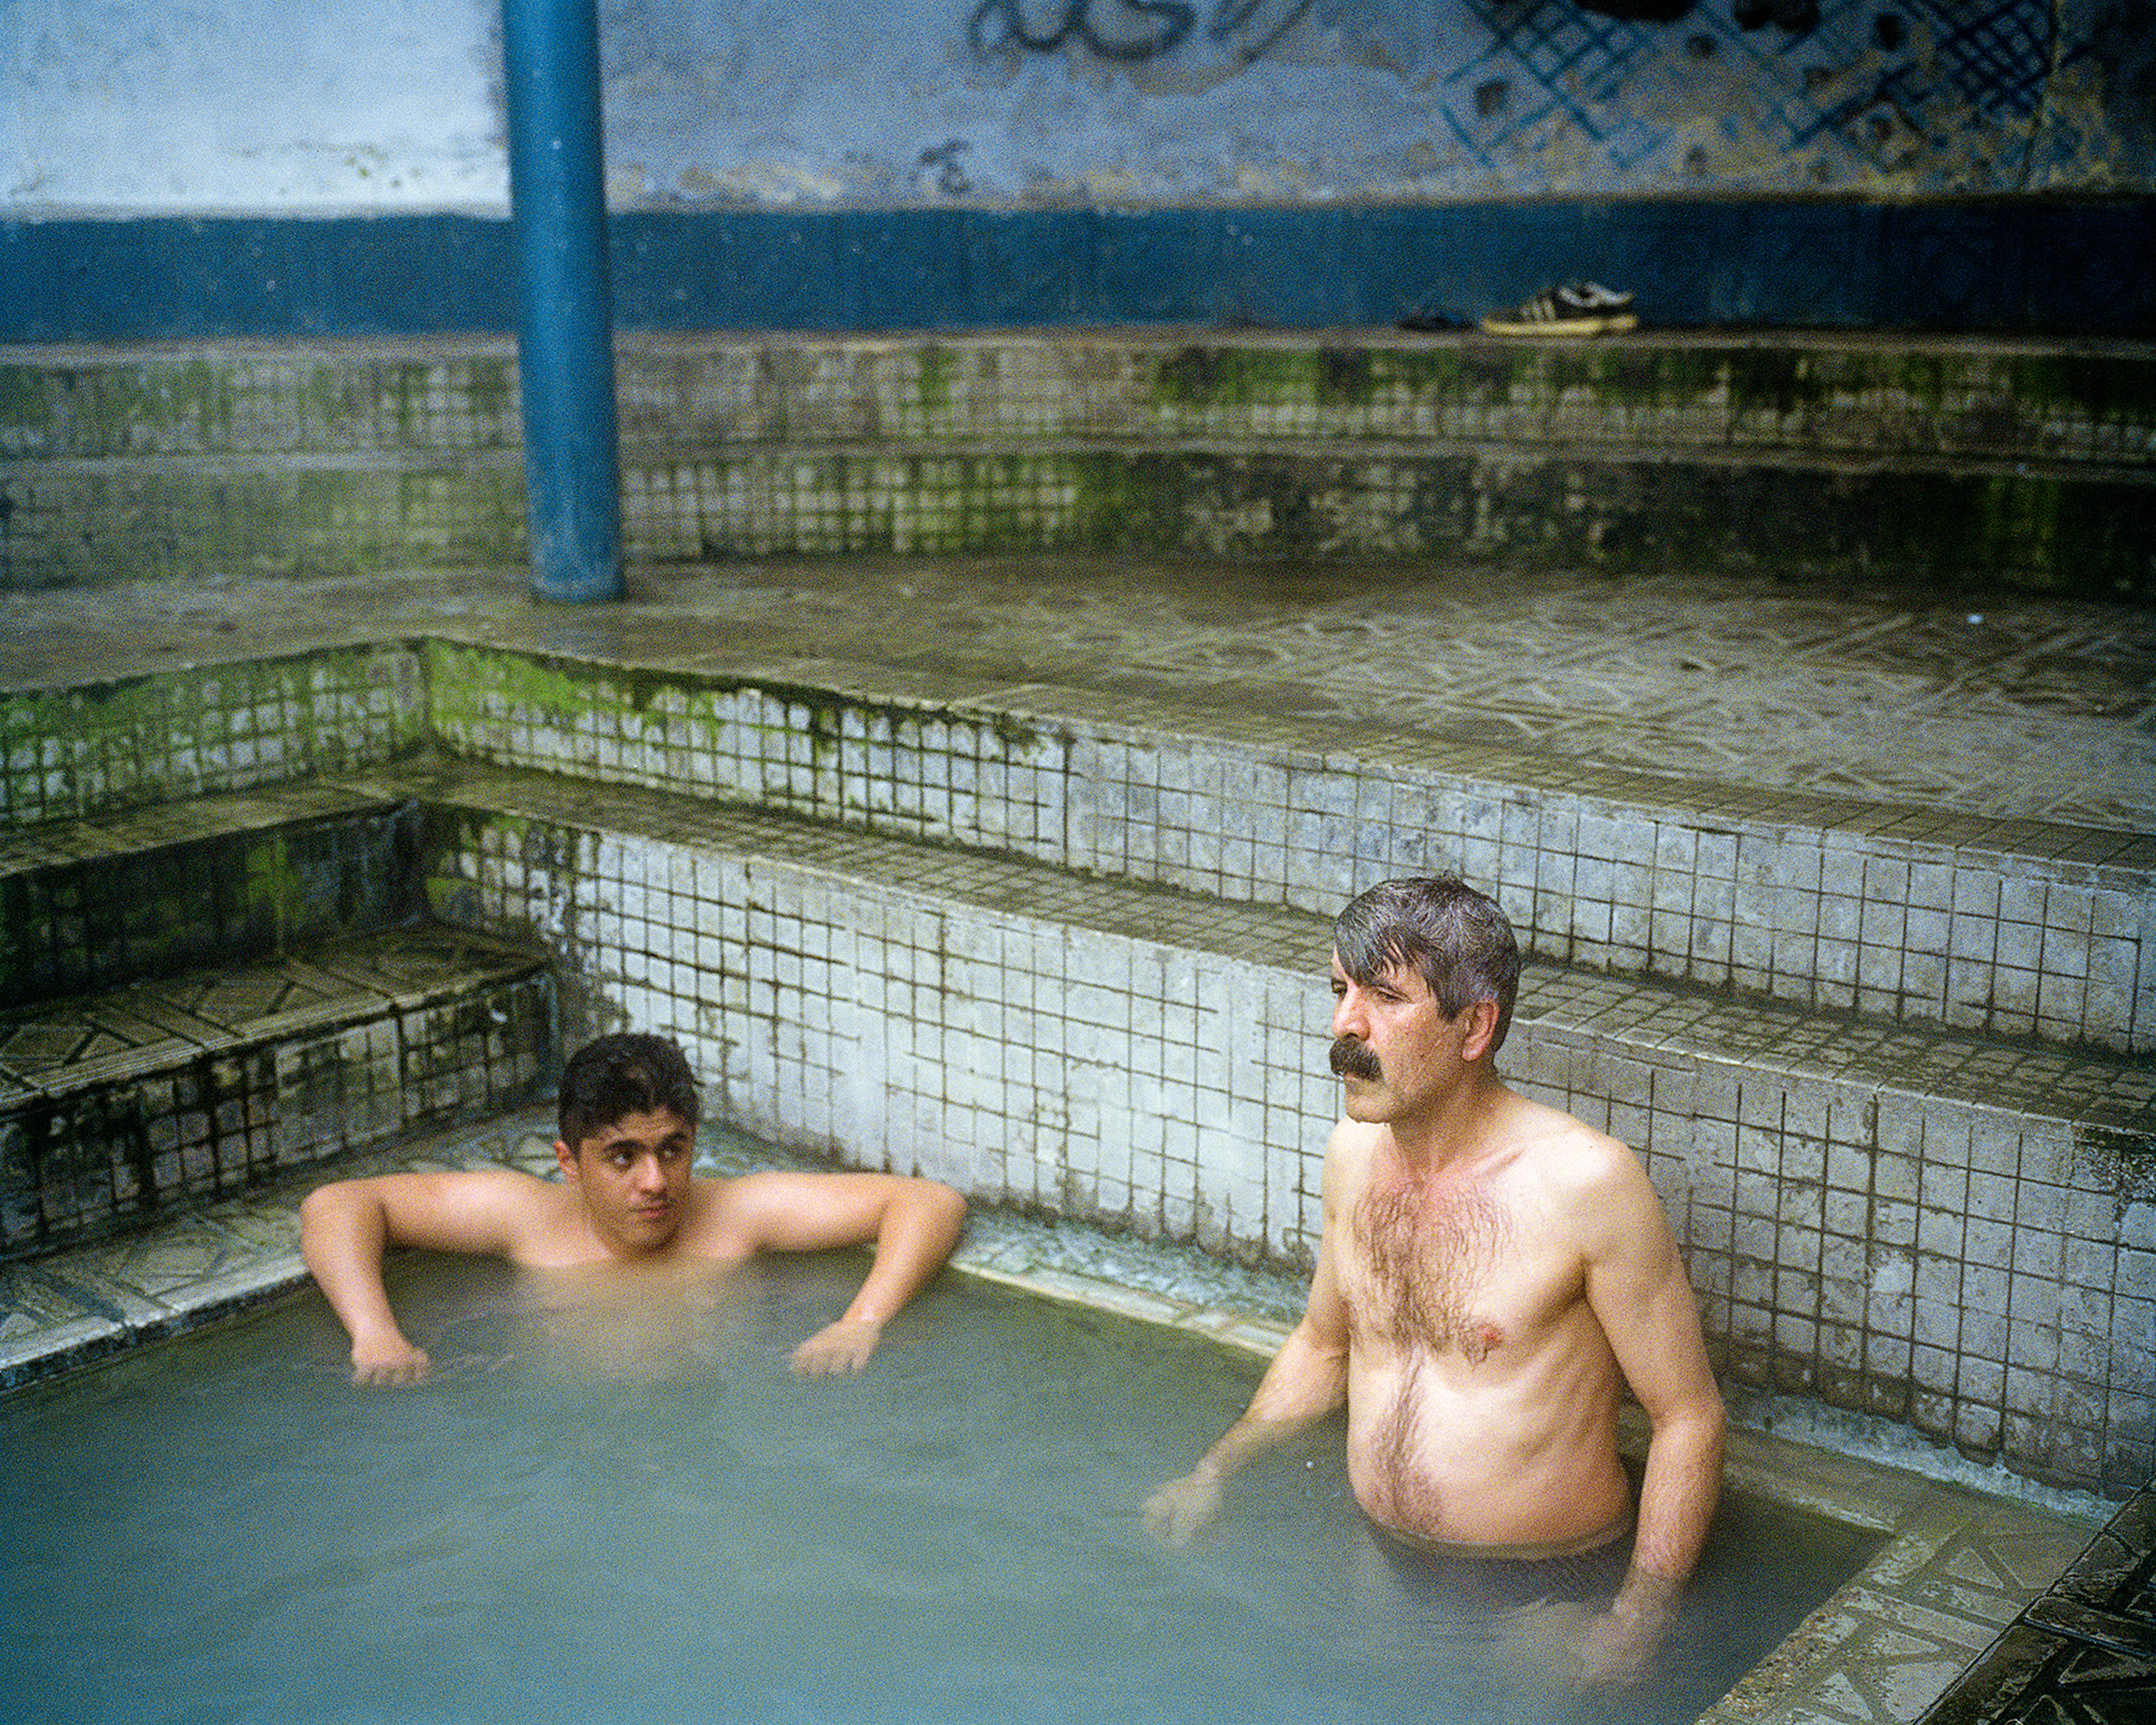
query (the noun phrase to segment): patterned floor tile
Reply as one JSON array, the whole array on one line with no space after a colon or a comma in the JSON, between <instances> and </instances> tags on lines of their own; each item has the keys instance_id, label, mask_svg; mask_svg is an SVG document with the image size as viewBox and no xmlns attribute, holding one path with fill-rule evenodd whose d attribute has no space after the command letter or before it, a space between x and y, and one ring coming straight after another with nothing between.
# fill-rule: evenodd
<instances>
[{"instance_id":1,"label":"patterned floor tile","mask_svg":"<svg viewBox=\"0 0 2156 1725\"><path fill-rule=\"evenodd\" d=\"M1576 762L1742 786L1884 797L1941 809L2140 831L2156 829L2156 617L2015 595L1971 609L1964 596L1800 594L1715 577L1529 576L1466 566L1282 568L1061 557L942 561L859 558L835 566L799 560L641 575L617 611L535 610L511 574L297 582L245 589L187 583L101 589L95 602L72 593L0 595L0 684L127 674L197 654L213 659L317 643L428 632L658 665L855 664L872 683L906 679L918 694L1032 683L1294 720L1382 721L1451 747L1493 743Z\"/></svg>"}]
</instances>

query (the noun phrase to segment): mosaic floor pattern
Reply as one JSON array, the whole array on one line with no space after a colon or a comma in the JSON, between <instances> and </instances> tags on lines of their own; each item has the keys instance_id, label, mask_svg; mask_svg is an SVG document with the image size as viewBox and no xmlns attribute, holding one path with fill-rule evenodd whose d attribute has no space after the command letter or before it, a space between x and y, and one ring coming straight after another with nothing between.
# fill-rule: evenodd
<instances>
[{"instance_id":1,"label":"mosaic floor pattern","mask_svg":"<svg viewBox=\"0 0 2156 1725\"><path fill-rule=\"evenodd\" d=\"M1031 681L1153 699L1414 730L1459 745L1501 745L1563 763L2135 831L2156 831L2156 615L2015 597L1802 593L1707 577L1615 578L1511 574L1468 567L1281 567L1045 557L1029 560L785 561L638 575L628 605L600 610L536 610L510 573L244 584L215 580L0 596L0 685L27 688L315 644L430 631L676 664L824 659L979 678L986 688Z\"/></svg>"}]
</instances>

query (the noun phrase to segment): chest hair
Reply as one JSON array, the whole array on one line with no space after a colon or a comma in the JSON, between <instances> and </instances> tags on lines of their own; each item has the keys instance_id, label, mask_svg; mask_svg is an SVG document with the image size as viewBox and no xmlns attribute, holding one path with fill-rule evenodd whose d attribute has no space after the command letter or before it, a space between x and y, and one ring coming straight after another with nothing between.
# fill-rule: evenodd
<instances>
[{"instance_id":1,"label":"chest hair","mask_svg":"<svg viewBox=\"0 0 2156 1725\"><path fill-rule=\"evenodd\" d=\"M1512 1244L1513 1232L1507 1215L1483 1189L1475 1188L1432 1194L1413 1182L1379 1182L1363 1195L1354 1213L1354 1230L1363 1270L1349 1295L1351 1321L1373 1339L1402 1348L1443 1352L1457 1346L1476 1364L1504 1339L1494 1325L1470 1308L1486 1289Z\"/></svg>"}]
</instances>

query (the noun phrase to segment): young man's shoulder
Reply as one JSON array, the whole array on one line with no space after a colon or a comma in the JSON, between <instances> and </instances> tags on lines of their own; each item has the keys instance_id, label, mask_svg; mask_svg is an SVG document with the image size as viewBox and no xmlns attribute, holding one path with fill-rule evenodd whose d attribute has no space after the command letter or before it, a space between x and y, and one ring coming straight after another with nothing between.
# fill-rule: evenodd
<instances>
[{"instance_id":1,"label":"young man's shoulder","mask_svg":"<svg viewBox=\"0 0 2156 1725\"><path fill-rule=\"evenodd\" d=\"M565 1180L507 1168L476 1168L463 1170L463 1195L467 1201L486 1208L521 1231L553 1226L573 1214L576 1208L576 1195Z\"/></svg>"}]
</instances>

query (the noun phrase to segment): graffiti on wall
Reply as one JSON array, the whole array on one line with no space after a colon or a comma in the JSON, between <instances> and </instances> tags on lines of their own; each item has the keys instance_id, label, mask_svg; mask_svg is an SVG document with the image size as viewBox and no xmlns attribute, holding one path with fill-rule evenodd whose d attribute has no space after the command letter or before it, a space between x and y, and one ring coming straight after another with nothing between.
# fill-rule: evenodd
<instances>
[{"instance_id":1,"label":"graffiti on wall","mask_svg":"<svg viewBox=\"0 0 2156 1725\"><path fill-rule=\"evenodd\" d=\"M610 58L608 158L619 201L767 204L1312 202L1685 193L1925 195L2145 186L2153 171L2130 119L2136 107L2091 19L2122 16L2144 0L603 0Z\"/></svg>"},{"instance_id":2,"label":"graffiti on wall","mask_svg":"<svg viewBox=\"0 0 2156 1725\"><path fill-rule=\"evenodd\" d=\"M2156 0L599 0L609 192L617 207L1000 204L1181 205L1688 193L1953 196L1996 191L2156 191ZM507 198L499 133L499 7L491 0L325 0L308 9L271 0L146 9L128 0L5 0L31 53L10 67L15 103L0 139L0 167L16 210L494 208ZM320 50L324 78L293 82L289 68Z\"/></svg>"},{"instance_id":3,"label":"graffiti on wall","mask_svg":"<svg viewBox=\"0 0 2156 1725\"><path fill-rule=\"evenodd\" d=\"M1264 60L1393 68L1423 99L1431 123L1390 186L1357 188L1400 193L1591 191L1735 183L1786 190L1903 184L1902 190L1997 190L2045 182L2046 166L2077 161L2085 147L2069 104L2046 104L2059 60L2053 0L1475 0L1415 11L1382 0L978 0L966 17L975 59L1062 54L1119 66L1231 54L1228 76Z\"/></svg>"},{"instance_id":4,"label":"graffiti on wall","mask_svg":"<svg viewBox=\"0 0 2156 1725\"><path fill-rule=\"evenodd\" d=\"M968 20L968 41L975 55L984 56L1015 49L1049 55L1075 43L1103 60L1121 63L1144 62L1175 51L1200 24L1200 9L1182 0L1058 0L1050 16L1036 24L1029 22L1025 0L981 0ZM1215 0L1204 15L1203 41L1227 47L1244 65L1258 60L1309 16L1323 26L1337 24L1352 0Z\"/></svg>"}]
</instances>

